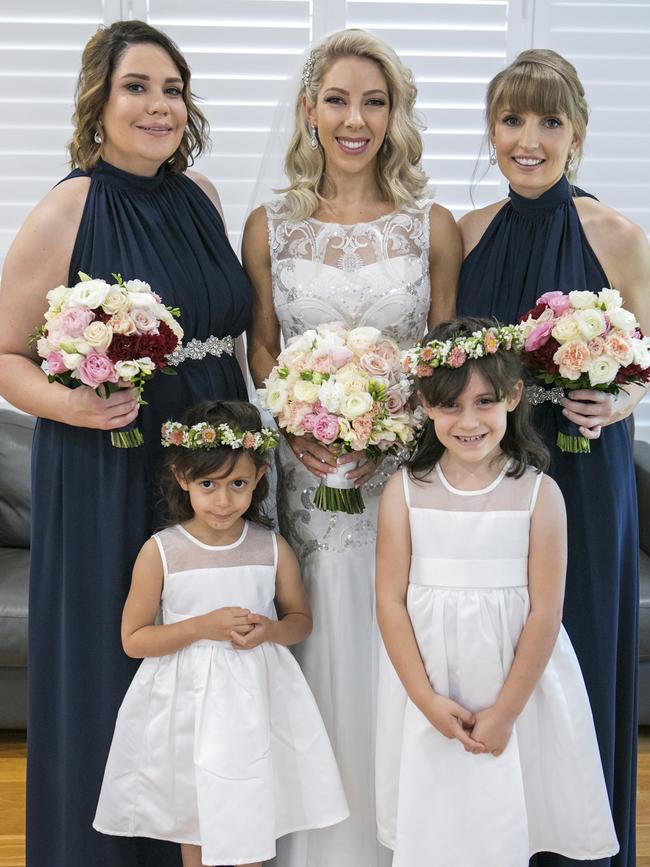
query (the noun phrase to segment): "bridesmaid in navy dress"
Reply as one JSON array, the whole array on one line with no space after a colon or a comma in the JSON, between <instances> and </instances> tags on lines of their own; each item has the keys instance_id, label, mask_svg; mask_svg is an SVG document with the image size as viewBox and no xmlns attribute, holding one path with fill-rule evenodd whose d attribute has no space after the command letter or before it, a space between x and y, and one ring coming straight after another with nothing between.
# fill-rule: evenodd
<instances>
[{"instance_id":1,"label":"bridesmaid in navy dress","mask_svg":"<svg viewBox=\"0 0 650 867\"><path fill-rule=\"evenodd\" d=\"M553 51L530 50L523 53L489 84L486 111L491 157L511 184L508 198L461 218L465 257L460 279L458 314L495 317L504 322L515 322L547 290L592 290L612 286L622 293L626 307L635 312L645 332L650 334L650 253L643 230L570 183L585 139L588 111L581 83L573 66ZM638 531L634 473L629 432L623 419L631 413L644 391L636 386L616 397L592 390L574 391L563 407L544 402L534 412L552 456L550 472L562 489L568 511L569 549L564 622L578 656L590 697L620 848L618 856L589 863L605 867L631 867L635 864L636 686L638 611ZM591 442L590 455L564 454L554 444L564 418L575 423ZM541 853L531 862L541 867L585 863Z\"/></svg>"},{"instance_id":2,"label":"bridesmaid in navy dress","mask_svg":"<svg viewBox=\"0 0 650 867\"><path fill-rule=\"evenodd\" d=\"M33 451L33 530L30 602L27 860L29 867L165 867L181 864L178 847L168 844L99 835L91 826L117 710L137 665L123 653L120 643L120 618L136 553L158 523L156 486L161 421L179 417L190 404L202 399L245 398L245 385L230 344L248 325L250 287L227 240L216 193L205 178L185 172L189 159L205 145L207 123L192 101L189 68L169 38L141 22L119 22L95 35L84 51L71 153L76 169L35 207L7 257L0 302L0 389L11 403L39 417ZM175 378L159 375L148 385L138 422L146 441L140 449L112 448L108 431L132 423L139 411L129 388L104 400L84 386L71 390L48 382L26 345L28 333L44 319L46 292L58 284L77 282L79 270L110 281L112 272L148 281L166 303L180 306L186 343L193 338L218 353L180 363Z\"/></svg>"}]
</instances>

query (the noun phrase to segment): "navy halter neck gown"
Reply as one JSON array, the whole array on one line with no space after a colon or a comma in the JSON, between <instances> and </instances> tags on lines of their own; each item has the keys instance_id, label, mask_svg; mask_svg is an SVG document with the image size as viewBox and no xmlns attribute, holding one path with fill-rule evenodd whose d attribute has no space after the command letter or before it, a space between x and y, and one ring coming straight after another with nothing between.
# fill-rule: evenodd
<instances>
[{"instance_id":1,"label":"navy halter neck gown","mask_svg":"<svg viewBox=\"0 0 650 867\"><path fill-rule=\"evenodd\" d=\"M147 385L138 423L146 439L143 447L123 450L111 446L108 432L69 426L42 419L37 424L33 453L33 495L30 603L27 855L28 867L170 867L180 865L180 851L176 845L100 835L91 827L118 707L139 663L126 657L120 645L120 620L135 557L157 524L156 477L161 455L160 425L167 418L178 418L188 406L202 399L246 399L246 389L236 360L226 355L181 363L176 377L158 375ZM70 264L69 286L78 281L77 271L110 280L112 272L148 281L166 303L181 307L185 340L240 335L248 323L252 289L228 242L220 216L204 192L189 178L161 168L155 177L135 176L101 161L90 174L90 186ZM68 177L84 176L77 170Z\"/></svg>"},{"instance_id":2,"label":"navy halter neck gown","mask_svg":"<svg viewBox=\"0 0 650 867\"><path fill-rule=\"evenodd\" d=\"M563 621L577 654L589 694L621 853L612 858L588 862L599 867L633 867L635 860L636 731L637 725L636 686L638 614L638 534L636 492L630 437L624 421L603 428L600 439L591 442L591 455L564 454L554 445L561 417L559 408L547 403L535 409L536 424L551 452L550 475L558 482L567 503L569 558ZM586 195L570 185L565 177L538 199L527 199L510 190L509 201L497 214L476 247L467 256L461 272L458 303L459 315L493 316L505 323L515 323L545 291L599 290L610 283L585 236L572 197ZM539 867L585 863L550 855L537 855L532 861Z\"/></svg>"}]
</instances>

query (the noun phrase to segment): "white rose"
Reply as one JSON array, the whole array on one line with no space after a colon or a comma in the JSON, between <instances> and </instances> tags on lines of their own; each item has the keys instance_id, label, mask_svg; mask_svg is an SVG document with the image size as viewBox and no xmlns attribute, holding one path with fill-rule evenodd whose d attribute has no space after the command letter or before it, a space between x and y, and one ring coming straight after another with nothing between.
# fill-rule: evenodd
<instances>
[{"instance_id":1,"label":"white rose","mask_svg":"<svg viewBox=\"0 0 650 867\"><path fill-rule=\"evenodd\" d=\"M112 315L124 309L128 306L128 300L127 295L123 290L116 286L112 286L107 293L103 303L102 307L107 314Z\"/></svg>"},{"instance_id":2,"label":"white rose","mask_svg":"<svg viewBox=\"0 0 650 867\"><path fill-rule=\"evenodd\" d=\"M607 312L608 317L612 326L619 328L629 334L633 332L637 326L637 321L634 314L622 308L617 308Z\"/></svg>"},{"instance_id":3,"label":"white rose","mask_svg":"<svg viewBox=\"0 0 650 867\"><path fill-rule=\"evenodd\" d=\"M362 379L367 382L367 378L357 365L356 363L350 362L337 370L335 374L336 381L345 384L352 380L357 380Z\"/></svg>"},{"instance_id":4,"label":"white rose","mask_svg":"<svg viewBox=\"0 0 650 867\"><path fill-rule=\"evenodd\" d=\"M561 344L579 338L581 334L579 325L574 314L564 316L559 319L551 332L553 337Z\"/></svg>"},{"instance_id":5,"label":"white rose","mask_svg":"<svg viewBox=\"0 0 650 867\"><path fill-rule=\"evenodd\" d=\"M283 380L277 380L268 384L266 389L258 389L260 399L273 415L276 415L282 411L287 401L287 387Z\"/></svg>"},{"instance_id":6,"label":"white rose","mask_svg":"<svg viewBox=\"0 0 650 867\"><path fill-rule=\"evenodd\" d=\"M132 279L134 280L125 281L122 285L131 293L152 293L151 286L147 283L138 279Z\"/></svg>"},{"instance_id":7,"label":"white rose","mask_svg":"<svg viewBox=\"0 0 650 867\"><path fill-rule=\"evenodd\" d=\"M81 282L75 285L72 289L69 296L69 302L70 306L86 307L94 309L102 305L110 287L104 280L94 279Z\"/></svg>"},{"instance_id":8,"label":"white rose","mask_svg":"<svg viewBox=\"0 0 650 867\"><path fill-rule=\"evenodd\" d=\"M321 384L319 391L319 398L322 404L330 413L337 414L340 410L341 403L345 396L344 384L338 382L333 379L329 379Z\"/></svg>"},{"instance_id":9,"label":"white rose","mask_svg":"<svg viewBox=\"0 0 650 867\"><path fill-rule=\"evenodd\" d=\"M577 312L575 316L580 332L586 340L590 340L602 334L606 328L605 317L602 311L597 309L585 309Z\"/></svg>"},{"instance_id":10,"label":"white rose","mask_svg":"<svg viewBox=\"0 0 650 867\"><path fill-rule=\"evenodd\" d=\"M60 308L67 299L72 290L64 285L61 285L51 290L46 294L46 298L51 307Z\"/></svg>"},{"instance_id":11,"label":"white rose","mask_svg":"<svg viewBox=\"0 0 650 867\"><path fill-rule=\"evenodd\" d=\"M125 381L130 381L139 373L139 367L137 361L119 361L115 363L115 368L119 378Z\"/></svg>"},{"instance_id":12,"label":"white rose","mask_svg":"<svg viewBox=\"0 0 650 867\"><path fill-rule=\"evenodd\" d=\"M362 326L349 331L347 339L347 346L356 353L360 355L367 351L377 343L381 336L381 331L373 327L367 326Z\"/></svg>"},{"instance_id":13,"label":"white rose","mask_svg":"<svg viewBox=\"0 0 650 867\"><path fill-rule=\"evenodd\" d=\"M344 418L339 418L339 438L341 439L346 443L351 444L356 436L355 432L352 428L349 421Z\"/></svg>"},{"instance_id":14,"label":"white rose","mask_svg":"<svg viewBox=\"0 0 650 867\"><path fill-rule=\"evenodd\" d=\"M293 358L299 353L310 352L317 339L317 332L313 329L309 329L302 334L292 337L287 342L283 355L287 354Z\"/></svg>"},{"instance_id":15,"label":"white rose","mask_svg":"<svg viewBox=\"0 0 650 867\"><path fill-rule=\"evenodd\" d=\"M160 304L153 295L143 291L140 292L128 293L128 304L130 309L152 307L156 307Z\"/></svg>"},{"instance_id":16,"label":"white rose","mask_svg":"<svg viewBox=\"0 0 650 867\"><path fill-rule=\"evenodd\" d=\"M606 310L609 311L613 309L621 307L623 303L622 297L618 291L614 289L604 288L598 294L598 298L601 303L605 304Z\"/></svg>"},{"instance_id":17,"label":"white rose","mask_svg":"<svg viewBox=\"0 0 650 867\"><path fill-rule=\"evenodd\" d=\"M370 411L374 402L372 396L366 392L356 392L345 396L341 404L341 413L348 419L354 419Z\"/></svg>"},{"instance_id":18,"label":"white rose","mask_svg":"<svg viewBox=\"0 0 650 867\"><path fill-rule=\"evenodd\" d=\"M605 355L601 355L592 362L587 371L589 376L590 383L593 387L599 384L608 384L612 382L618 372L619 366L615 360Z\"/></svg>"},{"instance_id":19,"label":"white rose","mask_svg":"<svg viewBox=\"0 0 650 867\"><path fill-rule=\"evenodd\" d=\"M344 388L346 395L350 395L361 392L366 392L368 387L368 380L360 375L356 377L347 379L344 384ZM383 381L378 377L373 379L378 382Z\"/></svg>"},{"instance_id":20,"label":"white rose","mask_svg":"<svg viewBox=\"0 0 650 867\"><path fill-rule=\"evenodd\" d=\"M112 329L104 323L99 321L94 321L85 330L83 336L87 343L98 351L102 353L107 349L111 342L112 338Z\"/></svg>"},{"instance_id":21,"label":"white rose","mask_svg":"<svg viewBox=\"0 0 650 867\"><path fill-rule=\"evenodd\" d=\"M293 388L295 398L302 402L313 404L318 398L320 386L309 381L298 379Z\"/></svg>"},{"instance_id":22,"label":"white rose","mask_svg":"<svg viewBox=\"0 0 650 867\"><path fill-rule=\"evenodd\" d=\"M573 307L577 309L584 309L593 308L599 300L595 293L588 291L574 291L569 292L569 298Z\"/></svg>"},{"instance_id":23,"label":"white rose","mask_svg":"<svg viewBox=\"0 0 650 867\"><path fill-rule=\"evenodd\" d=\"M42 358L46 358L48 354L56 349L56 346L47 339L47 337L40 337L36 343L36 347L38 355Z\"/></svg>"},{"instance_id":24,"label":"white rose","mask_svg":"<svg viewBox=\"0 0 650 867\"><path fill-rule=\"evenodd\" d=\"M87 355L91 352L91 346L87 341L81 338L72 338L60 344L60 349L64 352L70 354L79 354L85 357Z\"/></svg>"}]
</instances>

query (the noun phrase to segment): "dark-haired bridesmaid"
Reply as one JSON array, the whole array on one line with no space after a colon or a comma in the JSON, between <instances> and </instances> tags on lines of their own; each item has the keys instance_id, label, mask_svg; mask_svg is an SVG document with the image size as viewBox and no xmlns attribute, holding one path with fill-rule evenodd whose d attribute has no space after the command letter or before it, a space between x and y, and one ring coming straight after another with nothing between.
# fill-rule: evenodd
<instances>
[{"instance_id":1,"label":"dark-haired bridesmaid","mask_svg":"<svg viewBox=\"0 0 650 867\"><path fill-rule=\"evenodd\" d=\"M509 198L465 215L460 221L465 257L460 279L458 310L462 315L495 316L503 322L515 322L546 291L619 289L627 309L635 313L645 333L650 333L650 250L643 230L572 184L585 139L588 113L583 87L572 64L551 50L528 50L494 78L488 87L486 112L491 163L497 165L510 184ZM591 702L620 848L618 856L588 863L604 867L631 867L635 864L636 686L638 613L638 530L634 472L629 431L624 421L642 397L643 388L633 387L615 397L596 390L577 390L559 406L546 402L535 409L536 423L552 453L550 473L560 485L567 505L569 546L564 622L580 661ZM563 453L554 445L563 417L576 424L592 446L590 455ZM557 855L539 854L533 860L538 867L548 867L581 863Z\"/></svg>"},{"instance_id":2,"label":"dark-haired bridesmaid","mask_svg":"<svg viewBox=\"0 0 650 867\"><path fill-rule=\"evenodd\" d=\"M186 170L206 144L207 122L192 100L189 67L170 38L141 21L123 21L97 32L85 48L77 92L74 133L70 149L73 171L36 206L19 233L7 257L0 296L0 391L11 403L38 417L33 454L33 529L30 600L27 862L30 867L162 867L181 864L177 845L100 835L91 827L117 710L137 664L123 653L120 643L120 618L136 553L158 523L156 495L161 422L203 399L245 398L247 391L231 345L248 323L251 288L227 240L216 191L206 179ZM157 376L146 388L147 406L139 408L129 388L103 400L85 385L72 390L48 382L26 340L30 332L43 321L47 292L58 284L74 285L79 271L110 281L112 273L149 282L167 304L181 307L185 341L196 339L192 353L178 364L176 377ZM112 448L109 432L133 422L137 414L146 443L139 449Z\"/></svg>"}]
</instances>

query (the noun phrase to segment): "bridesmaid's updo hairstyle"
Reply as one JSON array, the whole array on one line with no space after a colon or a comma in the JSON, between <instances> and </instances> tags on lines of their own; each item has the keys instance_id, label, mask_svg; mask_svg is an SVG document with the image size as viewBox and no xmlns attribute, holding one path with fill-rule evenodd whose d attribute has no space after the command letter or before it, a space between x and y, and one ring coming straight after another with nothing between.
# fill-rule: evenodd
<instances>
[{"instance_id":1,"label":"bridesmaid's updo hairstyle","mask_svg":"<svg viewBox=\"0 0 650 867\"><path fill-rule=\"evenodd\" d=\"M188 448L172 445L165 449L160 485L165 516L164 527L190 520L194 515L190 502L189 494L181 488L176 479L176 473L189 482L209 476L227 476L232 470L244 450L225 446L209 448ZM181 422L189 427L204 422L215 428L224 423L235 430L253 432L262 430L262 422L258 409L251 404L243 401L203 401L187 410ZM269 491L268 481L265 474L257 484L249 507L243 518L270 528L273 524L265 514L263 505ZM268 465L266 454L251 448L245 450L257 468Z\"/></svg>"},{"instance_id":2,"label":"bridesmaid's updo hairstyle","mask_svg":"<svg viewBox=\"0 0 650 867\"><path fill-rule=\"evenodd\" d=\"M500 112L504 109L517 113L533 112L539 115L550 115L562 112L568 117L579 143L574 154L574 166L568 174L570 182L574 180L582 156L589 115L589 110L583 86L573 65L559 54L549 49L530 49L521 52L511 64L496 75L488 85L486 100L486 121L488 134L492 133Z\"/></svg>"},{"instance_id":3,"label":"bridesmaid's updo hairstyle","mask_svg":"<svg viewBox=\"0 0 650 867\"><path fill-rule=\"evenodd\" d=\"M315 107L325 74L336 61L346 58L365 58L377 64L386 81L390 105L390 112L385 142L377 153L376 164L376 180L382 196L396 210L405 205L411 205L426 192L428 179L421 166L422 142L419 130L424 127L415 117L416 88L411 71L402 63L393 49L380 39L361 29L348 29L332 34L312 50L309 56L310 74L299 89L295 103L295 124L289 148L285 158L285 172L290 182L288 187L278 192L286 193L291 218L296 220L309 218L318 208L321 200L332 197L335 193L332 182L325 176L325 162L322 148L311 149L304 101L311 107Z\"/></svg>"},{"instance_id":4,"label":"bridesmaid's updo hairstyle","mask_svg":"<svg viewBox=\"0 0 650 867\"><path fill-rule=\"evenodd\" d=\"M517 352L500 347L497 351L477 359L469 359L457 368L436 367L432 375L416 379L416 389L421 398L431 407L445 405L457 399L465 388L474 369L490 383L498 402L513 395L519 381L524 381L525 371ZM528 465L544 471L550 462L548 450L532 425L529 404L524 394L516 407L508 412L506 431L501 442L501 449L513 462L506 475L520 478ZM420 433L416 448L407 464L409 475L419 480L423 479L440 459L445 450L436 435L433 422L429 419ZM487 318L464 317L438 324L424 338L422 345L435 341L445 341L460 337L471 336L474 332L495 327L498 323Z\"/></svg>"},{"instance_id":5,"label":"bridesmaid's updo hairstyle","mask_svg":"<svg viewBox=\"0 0 650 867\"><path fill-rule=\"evenodd\" d=\"M132 45L146 43L158 46L166 52L177 68L183 83L182 97L187 109L187 125L178 149L167 162L171 171L183 173L208 146L208 121L196 105L191 90L191 72L186 60L172 39L159 30L142 21L136 20L116 21L108 27L100 27L85 47L75 93L75 110L73 116L74 132L69 147L71 167L89 171L97 162L101 153L101 143L96 143L94 137L99 128L101 113L110 95L112 75L124 52Z\"/></svg>"}]
</instances>

